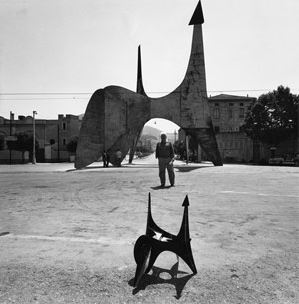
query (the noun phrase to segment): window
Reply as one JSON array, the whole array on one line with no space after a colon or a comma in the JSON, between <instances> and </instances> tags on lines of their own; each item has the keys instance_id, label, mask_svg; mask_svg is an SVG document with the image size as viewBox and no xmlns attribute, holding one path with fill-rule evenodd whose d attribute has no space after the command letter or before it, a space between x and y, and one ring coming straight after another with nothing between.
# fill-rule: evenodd
<instances>
[{"instance_id":1,"label":"window","mask_svg":"<svg viewBox=\"0 0 299 304\"><path fill-rule=\"evenodd\" d=\"M244 115L245 111L243 107L240 107L239 110L239 118L244 118Z\"/></svg>"},{"instance_id":2,"label":"window","mask_svg":"<svg viewBox=\"0 0 299 304\"><path fill-rule=\"evenodd\" d=\"M215 129L215 133L219 133L220 131L220 127L219 126L215 126L214 129Z\"/></svg>"},{"instance_id":3,"label":"window","mask_svg":"<svg viewBox=\"0 0 299 304\"><path fill-rule=\"evenodd\" d=\"M63 139L63 145L66 145L66 139Z\"/></svg>"},{"instance_id":4,"label":"window","mask_svg":"<svg viewBox=\"0 0 299 304\"><path fill-rule=\"evenodd\" d=\"M55 143L55 139L50 139L50 145L56 144Z\"/></svg>"},{"instance_id":5,"label":"window","mask_svg":"<svg viewBox=\"0 0 299 304\"><path fill-rule=\"evenodd\" d=\"M233 118L233 106L234 104L233 103L229 103L228 114L228 118L231 119Z\"/></svg>"},{"instance_id":6,"label":"window","mask_svg":"<svg viewBox=\"0 0 299 304\"><path fill-rule=\"evenodd\" d=\"M220 117L220 112L219 105L220 104L216 103L215 102L213 112L213 116L215 119L219 119Z\"/></svg>"},{"instance_id":7,"label":"window","mask_svg":"<svg viewBox=\"0 0 299 304\"><path fill-rule=\"evenodd\" d=\"M63 122L63 130L67 129L66 128L66 124L67 123Z\"/></svg>"},{"instance_id":8,"label":"window","mask_svg":"<svg viewBox=\"0 0 299 304\"><path fill-rule=\"evenodd\" d=\"M219 119L220 117L219 107L215 107L213 111L213 116L215 119Z\"/></svg>"}]
</instances>

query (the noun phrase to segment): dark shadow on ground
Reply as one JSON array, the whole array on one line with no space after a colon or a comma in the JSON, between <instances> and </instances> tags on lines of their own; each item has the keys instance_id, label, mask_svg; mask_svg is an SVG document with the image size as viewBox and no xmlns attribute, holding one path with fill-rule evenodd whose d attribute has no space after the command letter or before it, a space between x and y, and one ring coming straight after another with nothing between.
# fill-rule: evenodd
<instances>
[{"instance_id":1,"label":"dark shadow on ground","mask_svg":"<svg viewBox=\"0 0 299 304\"><path fill-rule=\"evenodd\" d=\"M0 236L4 236L9 234L9 232L0 232Z\"/></svg>"},{"instance_id":2,"label":"dark shadow on ground","mask_svg":"<svg viewBox=\"0 0 299 304\"><path fill-rule=\"evenodd\" d=\"M64 172L83 171L98 169L117 169L124 168L128 169L145 168L158 168L158 164L124 164L120 167L116 167L112 166L112 165L108 167L98 166L94 166L86 167L79 169L73 168L75 169L69 169ZM180 172L189 172L198 169L215 167L213 165L209 166L204 166L184 165L180 165L178 166L174 166L174 168L178 170Z\"/></svg>"},{"instance_id":3,"label":"dark shadow on ground","mask_svg":"<svg viewBox=\"0 0 299 304\"><path fill-rule=\"evenodd\" d=\"M179 264L178 262L174 264L170 270L157 267L153 266L152 269L152 274L148 274L144 275L139 284L139 286L134 288L132 292L133 295L137 294L140 290L144 290L147 286L151 285L164 284L171 284L175 286L176 292L175 298L180 299L183 290L185 286L190 279L195 274L187 274L186 272L180 271L178 269ZM162 279L160 276L161 273L167 273L172 277L169 279ZM134 278L133 278L128 281L129 286L133 286ZM182 274L186 274L185 276L181 276ZM179 277L177 276L180 275Z\"/></svg>"},{"instance_id":4,"label":"dark shadow on ground","mask_svg":"<svg viewBox=\"0 0 299 304\"><path fill-rule=\"evenodd\" d=\"M91 167L86 167L79 169L75 169L77 168L66 170L65 172L81 171L87 170L100 169L107 169L107 167L99 166L93 166ZM113 167L113 168L117 168L118 167ZM110 167L112 168L112 166Z\"/></svg>"},{"instance_id":5,"label":"dark shadow on ground","mask_svg":"<svg viewBox=\"0 0 299 304\"><path fill-rule=\"evenodd\" d=\"M149 165L144 164L136 165L137 166L127 165L125 164L120 167L108 166L110 167L96 166L86 167L79 169L73 168L75 169L69 169L64 172L82 171L85 171L97 169L117 169L124 168L129 169L134 168L132 169L141 168L158 168L158 165L153 165L149 164Z\"/></svg>"},{"instance_id":6,"label":"dark shadow on ground","mask_svg":"<svg viewBox=\"0 0 299 304\"><path fill-rule=\"evenodd\" d=\"M173 186L167 185L169 186L163 186L165 187L159 186L151 187L151 189L155 190L159 190L168 189L172 187Z\"/></svg>"},{"instance_id":7,"label":"dark shadow on ground","mask_svg":"<svg viewBox=\"0 0 299 304\"><path fill-rule=\"evenodd\" d=\"M178 169L178 171L184 173L184 172L188 172L198 169L206 168L215 167L213 166L174 166L175 169Z\"/></svg>"},{"instance_id":8,"label":"dark shadow on ground","mask_svg":"<svg viewBox=\"0 0 299 304\"><path fill-rule=\"evenodd\" d=\"M126 165L126 164L122 167L125 167L130 169L134 168L132 169L141 168L158 168L158 164L136 164L134 165L130 164Z\"/></svg>"}]
</instances>

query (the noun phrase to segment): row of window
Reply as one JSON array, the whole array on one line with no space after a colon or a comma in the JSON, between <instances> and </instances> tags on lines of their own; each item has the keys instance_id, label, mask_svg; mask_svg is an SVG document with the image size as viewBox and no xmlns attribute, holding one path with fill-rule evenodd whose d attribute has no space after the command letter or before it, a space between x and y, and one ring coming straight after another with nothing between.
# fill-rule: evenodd
<instances>
[{"instance_id":1,"label":"row of window","mask_svg":"<svg viewBox=\"0 0 299 304\"><path fill-rule=\"evenodd\" d=\"M248 146L246 142L242 140L238 141L231 141L219 142L218 145L220 149L243 149L247 147Z\"/></svg>"},{"instance_id":2,"label":"row of window","mask_svg":"<svg viewBox=\"0 0 299 304\"><path fill-rule=\"evenodd\" d=\"M217 105L215 108L214 106L213 113L213 118L218 119L220 118L220 109ZM239 110L239 118L244 118L245 116L245 109L242 107L240 107ZM228 118L231 119L233 118L233 110L232 106L229 106L228 109Z\"/></svg>"},{"instance_id":3,"label":"row of window","mask_svg":"<svg viewBox=\"0 0 299 304\"><path fill-rule=\"evenodd\" d=\"M224 132L236 132L240 131L240 127L230 127L232 126L225 128L222 130L221 131ZM220 128L219 126L214 126L215 133L219 133L220 132Z\"/></svg>"},{"instance_id":4,"label":"row of window","mask_svg":"<svg viewBox=\"0 0 299 304\"><path fill-rule=\"evenodd\" d=\"M55 144L55 139L50 139L50 143L51 145ZM66 145L66 139L63 139L62 141L63 145Z\"/></svg>"},{"instance_id":5,"label":"row of window","mask_svg":"<svg viewBox=\"0 0 299 304\"><path fill-rule=\"evenodd\" d=\"M244 107L244 103L239 103L238 106L240 107ZM229 103L229 106L232 107L234 106L234 103ZM214 103L214 106L218 107L219 105L219 103Z\"/></svg>"}]
</instances>

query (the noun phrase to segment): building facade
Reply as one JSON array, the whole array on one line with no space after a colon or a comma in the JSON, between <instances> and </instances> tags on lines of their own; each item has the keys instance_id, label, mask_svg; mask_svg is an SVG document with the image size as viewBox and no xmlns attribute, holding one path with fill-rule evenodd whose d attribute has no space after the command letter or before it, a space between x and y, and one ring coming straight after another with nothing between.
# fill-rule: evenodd
<instances>
[{"instance_id":1,"label":"building facade","mask_svg":"<svg viewBox=\"0 0 299 304\"><path fill-rule=\"evenodd\" d=\"M249 162L253 160L253 141L240 129L244 122L246 115L249 110L251 105L256 101L256 98L245 96L238 96L225 94L221 94L209 98L209 103L213 125L215 130L217 141L221 156L224 162Z\"/></svg>"},{"instance_id":2,"label":"building facade","mask_svg":"<svg viewBox=\"0 0 299 304\"><path fill-rule=\"evenodd\" d=\"M239 96L223 94L208 97L211 116L215 132L219 150L223 161L226 162L247 163L253 161L253 142L240 128L244 123L245 117L251 106L256 100L256 98L245 96ZM191 153L197 153L195 159L199 160L208 160L205 154L198 146L198 151L194 151ZM185 135L182 129L179 132L179 141L185 141Z\"/></svg>"},{"instance_id":3,"label":"building facade","mask_svg":"<svg viewBox=\"0 0 299 304\"><path fill-rule=\"evenodd\" d=\"M81 117L73 115L64 115L60 114L56 120L35 119L35 136L38 143L38 149L36 152L36 158L37 162L52 162L69 161L69 153L67 150L67 145L73 137L78 136L81 125ZM32 135L33 133L33 116L18 116L18 119L14 119L14 115L11 115L11 119L0 117L0 136L5 140L2 148L0 151L0 163L18 163L23 162L22 153L18 151L8 151L6 141L15 139L16 134L25 133ZM25 162L28 162L32 159L28 152L25 155Z\"/></svg>"},{"instance_id":4,"label":"building facade","mask_svg":"<svg viewBox=\"0 0 299 304\"><path fill-rule=\"evenodd\" d=\"M208 97L211 116L216 135L219 151L224 162L246 163L251 162L260 163L267 162L271 155L271 146L259 142L255 142L239 129L244 123L245 117L251 106L256 100L256 98L245 96L237 96L224 94ZM56 120L35 119L36 138L39 145L36 155L37 162L58 162L69 161L71 155L67 150L67 145L74 137L78 136L81 125L83 115L77 116L68 114L64 115L60 114ZM29 116L20 116L15 120L12 114L11 119L0 117L0 163L19 163L23 162L23 156L21 152L7 149L6 141L15 137L16 134L22 133L33 134L33 117ZM298 134L294 138L290 138L284 142L275 147L276 155L288 158L288 155L293 155L295 150L298 154L299 144ZM208 160L205 154L199 146L194 159L201 160ZM178 133L174 135L175 139L177 134L180 142L185 141L185 134L181 128ZM31 161L31 155L27 152L25 155L25 162ZM168 138L171 140L171 133ZM155 145L156 141L150 144Z\"/></svg>"},{"instance_id":5,"label":"building facade","mask_svg":"<svg viewBox=\"0 0 299 304\"><path fill-rule=\"evenodd\" d=\"M263 164L267 164L270 157L273 157L270 152L274 150L276 155L285 159L292 158L298 151L299 143L298 134L291 137L279 143L275 148L268 144L257 141L254 141L239 129L244 123L245 117L251 106L256 100L256 98L221 94L209 98L209 104L213 123L220 152L224 162L251 162Z\"/></svg>"}]
</instances>

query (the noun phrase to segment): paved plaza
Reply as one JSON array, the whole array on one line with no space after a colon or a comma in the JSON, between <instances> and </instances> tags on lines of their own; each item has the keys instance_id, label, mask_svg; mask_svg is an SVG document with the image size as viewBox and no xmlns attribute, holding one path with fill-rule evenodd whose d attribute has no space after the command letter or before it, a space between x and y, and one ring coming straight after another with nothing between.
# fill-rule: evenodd
<instances>
[{"instance_id":1,"label":"paved plaza","mask_svg":"<svg viewBox=\"0 0 299 304\"><path fill-rule=\"evenodd\" d=\"M121 168L102 168L101 163L96 163L86 169L74 170L71 163L0 166L0 303L218 303L299 303L298 264L298 239L299 167L283 167L231 165L216 168L209 163L187 165L179 161L175 161L176 187L159 189L158 167L153 157L134 161L133 165L124 164ZM161 254L155 264L155 274L145 276L140 290L132 287L136 264L133 255L134 242L145 232L147 213L147 199L151 192L153 218L160 227L174 234L178 233L181 223L183 211L182 203L187 193L190 201L189 214L191 245L198 273L194 277L184 262L180 260L178 274L173 274L177 256L169 252Z\"/></svg>"}]
</instances>

